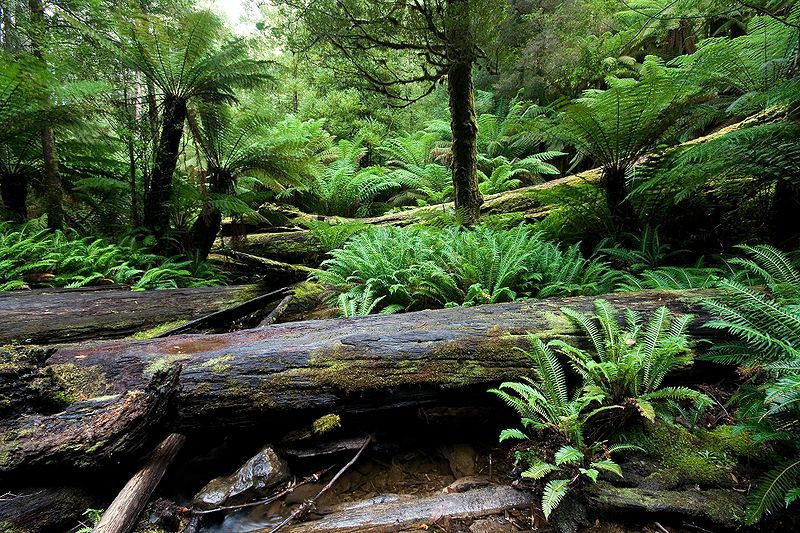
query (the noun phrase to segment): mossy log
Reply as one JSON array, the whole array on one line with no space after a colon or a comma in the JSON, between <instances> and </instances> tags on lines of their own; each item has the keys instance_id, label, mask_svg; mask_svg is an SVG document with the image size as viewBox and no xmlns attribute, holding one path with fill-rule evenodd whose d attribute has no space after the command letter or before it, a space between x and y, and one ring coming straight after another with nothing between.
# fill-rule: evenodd
<instances>
[{"instance_id":1,"label":"mossy log","mask_svg":"<svg viewBox=\"0 0 800 533\"><path fill-rule=\"evenodd\" d=\"M54 415L26 414L0 424L0 472L31 466L63 463L86 467L122 458L131 439L144 442L147 431L169 421L169 429L188 434L247 427L326 413L381 409L440 401L530 373L530 360L518 348L529 347L528 332L544 338L581 339L574 325L559 311L564 306L587 312L592 310L594 297L571 297L399 314L288 323L218 335L186 335L142 341L128 340L94 342L60 347L47 361L47 369L56 375L69 397L83 399ZM614 306L647 313L663 305L677 313L695 313L694 334L708 317L697 303L697 298L709 291L651 291L606 295ZM174 399L166 409L166 395L140 392L153 389L154 375L181 367ZM174 419L164 420L167 410L175 413Z\"/></svg>"},{"instance_id":2,"label":"mossy log","mask_svg":"<svg viewBox=\"0 0 800 533\"><path fill-rule=\"evenodd\" d=\"M82 488L67 486L54 488L50 487L39 487L15 490L0 497L0 531L7 533L32 533L44 531L69 531L82 519L86 518L83 514L87 508L95 507L98 503L95 498Z\"/></svg>"},{"instance_id":3,"label":"mossy log","mask_svg":"<svg viewBox=\"0 0 800 533\"><path fill-rule=\"evenodd\" d=\"M253 254L274 260L315 266L320 262L325 252L321 244L308 230L300 229L282 232L259 233L259 227L253 226L249 230L254 233L238 237L234 240L223 237L216 241L214 251L221 252L233 246L232 241L239 248ZM552 210L545 195L550 199L554 198L553 192L562 187L573 187L599 180L600 174L598 169L588 171L536 185L487 196L481 208L482 216L509 213L521 213L527 222L543 219ZM278 212L300 226L309 221L323 221L333 224L356 224L386 226L405 226L415 224L424 224L443 211L453 209L452 203L421 207L369 218L350 218L315 215L302 212L289 206L270 205L265 208Z\"/></svg>"},{"instance_id":4,"label":"mossy log","mask_svg":"<svg viewBox=\"0 0 800 533\"><path fill-rule=\"evenodd\" d=\"M0 293L0 344L17 343L37 343L42 344L128 336L135 333L164 324L190 320L249 300L267 292L266 288L256 285L194 288L136 292L121 288L101 290L87 289L47 289L19 292Z\"/></svg>"}]
</instances>

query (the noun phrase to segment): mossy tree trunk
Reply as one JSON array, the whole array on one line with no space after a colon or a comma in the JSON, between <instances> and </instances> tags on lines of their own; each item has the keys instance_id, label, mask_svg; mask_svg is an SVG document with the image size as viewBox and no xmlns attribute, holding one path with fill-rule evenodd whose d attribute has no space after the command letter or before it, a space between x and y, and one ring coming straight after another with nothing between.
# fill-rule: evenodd
<instances>
[{"instance_id":1,"label":"mossy tree trunk","mask_svg":"<svg viewBox=\"0 0 800 533\"><path fill-rule=\"evenodd\" d=\"M452 167L455 206L463 223L470 225L480 221L480 208L483 200L479 190L477 171L477 123L474 99L474 89L472 74L475 57L473 37L471 33L470 0L446 0L447 22L448 59L450 63L448 71L448 88L452 138Z\"/></svg>"},{"instance_id":2,"label":"mossy tree trunk","mask_svg":"<svg viewBox=\"0 0 800 533\"><path fill-rule=\"evenodd\" d=\"M159 238L163 237L169 229L169 203L172 192L172 181L179 155L180 142L182 138L184 125L187 115L187 101L183 96L165 95L163 103L163 111L160 135L156 151L155 162L148 184L149 188L145 196L144 214L145 222L152 233Z\"/></svg>"},{"instance_id":3,"label":"mossy tree trunk","mask_svg":"<svg viewBox=\"0 0 800 533\"><path fill-rule=\"evenodd\" d=\"M192 227L191 234L192 248L200 259L206 259L220 230L222 223L222 215L219 209L213 205L211 197L205 199L201 212ZM208 191L209 195L232 193L233 180L230 172L224 169L212 168L209 172L209 186Z\"/></svg>"}]
</instances>

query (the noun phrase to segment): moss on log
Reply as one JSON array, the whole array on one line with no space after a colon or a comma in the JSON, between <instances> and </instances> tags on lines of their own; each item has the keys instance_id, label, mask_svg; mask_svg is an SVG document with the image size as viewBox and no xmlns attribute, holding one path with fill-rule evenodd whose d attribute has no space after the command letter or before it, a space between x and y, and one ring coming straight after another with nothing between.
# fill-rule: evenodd
<instances>
[{"instance_id":1,"label":"moss on log","mask_svg":"<svg viewBox=\"0 0 800 533\"><path fill-rule=\"evenodd\" d=\"M249 300L265 292L265 288L255 285L182 289L135 292L125 289L86 290L80 289L45 289L21 292L0 293L0 345L15 342L41 344L128 336L167 323L183 320L190 320Z\"/></svg>"},{"instance_id":2,"label":"moss on log","mask_svg":"<svg viewBox=\"0 0 800 533\"><path fill-rule=\"evenodd\" d=\"M252 424L267 415L310 410L384 406L439 395L443 389L485 385L517 377L529 371L528 357L516 348L528 346L528 331L547 339L577 337L578 331L560 312L562 305L585 311L592 309L594 297L574 297L409 313L281 324L220 335L189 335L146 341L114 341L62 347L49 361L55 369L67 365L99 373L115 395L143 388L153 373L179 363L183 366L179 384L177 429L186 431ZM664 304L677 313L702 312L694 302L701 291L650 291L606 296L613 304L646 313Z\"/></svg>"}]
</instances>

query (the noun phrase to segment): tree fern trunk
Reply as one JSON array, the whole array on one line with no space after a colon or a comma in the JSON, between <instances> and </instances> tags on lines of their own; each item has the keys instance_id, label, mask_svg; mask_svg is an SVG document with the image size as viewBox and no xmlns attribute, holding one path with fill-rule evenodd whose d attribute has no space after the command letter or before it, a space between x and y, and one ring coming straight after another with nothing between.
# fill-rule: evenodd
<instances>
[{"instance_id":1,"label":"tree fern trunk","mask_svg":"<svg viewBox=\"0 0 800 533\"><path fill-rule=\"evenodd\" d=\"M474 101L474 88L472 78L474 55L472 38L470 30L469 0L447 0L448 25L448 58L451 63L448 72L448 89L451 118L452 144L452 166L455 206L465 224L469 225L478 221L480 217L480 208L484 200L479 192L477 172L477 122Z\"/></svg>"},{"instance_id":2,"label":"tree fern trunk","mask_svg":"<svg viewBox=\"0 0 800 533\"><path fill-rule=\"evenodd\" d=\"M605 168L603 171L603 179L606 193L607 203L611 216L613 224L619 231L624 232L636 233L638 229L638 218L630 201L627 197L626 177L624 169L617 169Z\"/></svg>"},{"instance_id":3,"label":"tree fern trunk","mask_svg":"<svg viewBox=\"0 0 800 533\"><path fill-rule=\"evenodd\" d=\"M221 228L222 224L222 216L220 211L210 203L208 197L197 219L193 225L191 233L192 244L192 248L198 255L200 259L206 259ZM211 171L211 177L208 192L211 194L218 194L229 193L233 186L231 174L227 171L218 169Z\"/></svg>"},{"instance_id":4,"label":"tree fern trunk","mask_svg":"<svg viewBox=\"0 0 800 533\"><path fill-rule=\"evenodd\" d=\"M28 185L26 177L14 174L0 176L0 194L4 207L8 211L19 221L25 221L27 218L27 201Z\"/></svg>"},{"instance_id":5,"label":"tree fern trunk","mask_svg":"<svg viewBox=\"0 0 800 533\"><path fill-rule=\"evenodd\" d=\"M162 126L156 153L156 158L149 182L149 188L145 200L145 223L155 236L162 237L169 228L169 217L168 204L172 191L172 180L179 155L180 142L183 134L183 129L187 114L187 104L184 97L166 96L164 100L164 108Z\"/></svg>"}]
</instances>

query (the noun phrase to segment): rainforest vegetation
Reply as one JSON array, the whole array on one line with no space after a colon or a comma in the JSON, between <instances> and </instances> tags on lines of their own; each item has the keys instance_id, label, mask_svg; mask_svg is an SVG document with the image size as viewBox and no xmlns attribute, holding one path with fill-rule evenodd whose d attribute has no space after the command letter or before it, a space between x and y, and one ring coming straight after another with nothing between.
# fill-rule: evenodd
<instances>
[{"instance_id":1,"label":"rainforest vegetation","mask_svg":"<svg viewBox=\"0 0 800 533\"><path fill-rule=\"evenodd\" d=\"M550 527L554 531L791 531L800 525L800 9L798 0L0 0L0 318L0 531L382 531L391 526L449 531L515 531ZM331 479L343 456L357 454ZM469 506L456 498L479 491Z\"/></svg>"}]
</instances>

